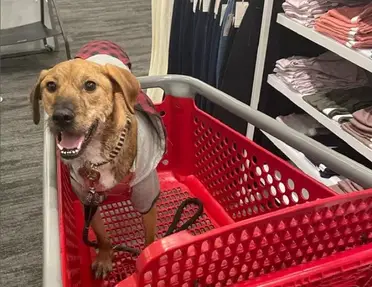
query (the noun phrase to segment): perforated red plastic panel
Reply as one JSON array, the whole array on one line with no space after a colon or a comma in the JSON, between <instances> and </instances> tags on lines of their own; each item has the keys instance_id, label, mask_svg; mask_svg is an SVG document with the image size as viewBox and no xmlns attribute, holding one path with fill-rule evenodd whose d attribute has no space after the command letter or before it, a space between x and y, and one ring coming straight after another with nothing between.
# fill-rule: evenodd
<instances>
[{"instance_id":1,"label":"perforated red plastic panel","mask_svg":"<svg viewBox=\"0 0 372 287\"><path fill-rule=\"evenodd\" d=\"M71 191L71 187L69 175L65 166L60 163L58 155L57 157L58 161L57 167L58 181L57 180L59 195L59 209L60 231L61 259L62 277L63 287L72 286L82 286L81 267L81 258L84 258L86 255L80 253L79 243L82 239L78 238L79 230L78 230L75 218L80 216L76 214L74 206L74 200L76 200L76 196Z\"/></svg>"},{"instance_id":2,"label":"perforated red plastic panel","mask_svg":"<svg viewBox=\"0 0 372 287\"><path fill-rule=\"evenodd\" d=\"M321 185L308 178L280 159L271 155L264 149L229 129L213 118L196 110L194 114L193 122L195 155L195 174L210 192L215 199L221 204L232 218L236 220L241 220L290 206L330 196L334 193Z\"/></svg>"},{"instance_id":3,"label":"perforated red plastic panel","mask_svg":"<svg viewBox=\"0 0 372 287\"><path fill-rule=\"evenodd\" d=\"M359 244L358 237L369 229L365 218L355 213L360 223L346 219L351 229L345 229L345 221L333 221L321 214L309 214L309 223L305 219L302 207L304 203L336 195L331 190L317 183L288 164L199 110L190 99L179 99L169 96L158 108L163 116L168 135L168 150L158 168L161 182L161 195L158 205L158 239L162 236L170 224L176 209L186 197L197 197L203 202L205 214L189 231L176 234L151 245L137 262L128 253L116 253L113 273L105 282L93 281L90 267L95 252L82 243L83 215L81 205L72 192L67 170L62 164L58 165L58 180L60 200L60 220L63 286L113 286L122 280L121 286L192 286L193 280L198 278L201 285L223 286L317 259ZM102 210L104 220L114 243L124 243L129 246L143 249L143 235L141 217L132 207L126 197L113 197L106 202ZM312 233L323 235L312 239L311 226L315 224L330 231L334 226L350 237L341 244L336 235L323 230L317 230ZM273 220L273 233L269 234L264 224ZM279 212L290 211L288 219ZM186 217L191 217L193 210L187 210ZM283 223L277 226L276 222L280 217ZM257 220L257 225L251 225L251 220ZM125 279L136 271L136 276Z\"/></svg>"},{"instance_id":4,"label":"perforated red plastic panel","mask_svg":"<svg viewBox=\"0 0 372 287\"><path fill-rule=\"evenodd\" d=\"M259 277L259 278L236 284L235 287L270 287L274 286L279 287L354 287L367 287L372 286L372 244L368 244L363 246L327 257L307 264L289 268L285 270Z\"/></svg>"},{"instance_id":5,"label":"perforated red plastic panel","mask_svg":"<svg viewBox=\"0 0 372 287\"><path fill-rule=\"evenodd\" d=\"M240 286L249 286L249 280L268 274L273 274L277 271L307 263L349 250L372 242L372 190L317 201L305 204L301 207L292 207L245 221L241 221L209 232L197 237L187 237L177 240L176 236L168 237L156 242L148 248L146 255L140 257L137 266L138 286L175 286L192 287L197 279L200 286L229 286L235 283L248 281L246 285ZM308 286L318 286L323 285L327 282L332 286L339 284L342 278L348 282L354 282L366 280L368 275L372 275L371 270L367 270L356 263L361 259L352 255L348 261L336 262L346 269L351 267L360 275L350 278L350 274L332 273L327 270L322 270L326 280L322 282L322 273L312 279L318 283ZM266 286L279 286L266 281ZM302 277L295 278L291 277L294 283ZM280 286L305 286L303 285L287 285ZM287 284L292 282L287 279ZM125 286L124 282L120 287Z\"/></svg>"}]
</instances>

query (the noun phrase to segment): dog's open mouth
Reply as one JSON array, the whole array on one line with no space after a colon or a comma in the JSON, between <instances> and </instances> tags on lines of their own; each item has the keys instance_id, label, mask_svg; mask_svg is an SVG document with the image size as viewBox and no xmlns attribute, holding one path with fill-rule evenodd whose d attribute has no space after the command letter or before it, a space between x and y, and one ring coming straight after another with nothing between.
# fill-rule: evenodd
<instances>
[{"instance_id":1,"label":"dog's open mouth","mask_svg":"<svg viewBox=\"0 0 372 287\"><path fill-rule=\"evenodd\" d=\"M88 130L88 131L82 134L76 134L68 132L62 131L57 134L57 145L60 150L61 156L66 159L70 159L77 158L88 144L97 127L98 123L96 121Z\"/></svg>"}]
</instances>

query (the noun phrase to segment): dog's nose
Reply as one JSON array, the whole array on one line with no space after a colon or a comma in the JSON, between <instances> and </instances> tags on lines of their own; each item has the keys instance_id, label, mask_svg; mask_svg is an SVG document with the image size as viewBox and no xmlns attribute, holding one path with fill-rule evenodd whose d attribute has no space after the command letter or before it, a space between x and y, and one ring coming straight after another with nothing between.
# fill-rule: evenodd
<instances>
[{"instance_id":1,"label":"dog's nose","mask_svg":"<svg viewBox=\"0 0 372 287\"><path fill-rule=\"evenodd\" d=\"M74 114L72 110L67 108L63 108L61 109L55 110L52 116L52 120L57 124L61 126L63 126L71 124L74 118Z\"/></svg>"}]
</instances>

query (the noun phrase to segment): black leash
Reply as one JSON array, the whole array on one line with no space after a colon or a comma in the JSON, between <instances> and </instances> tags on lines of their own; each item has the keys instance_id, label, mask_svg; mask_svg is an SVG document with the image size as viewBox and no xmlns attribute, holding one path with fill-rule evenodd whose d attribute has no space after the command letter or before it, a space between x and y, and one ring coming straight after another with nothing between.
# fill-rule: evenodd
<instances>
[{"instance_id":1,"label":"black leash","mask_svg":"<svg viewBox=\"0 0 372 287\"><path fill-rule=\"evenodd\" d=\"M182 202L176 211L172 222L168 229L163 237L167 236L180 231L188 229L191 225L195 223L198 218L203 214L203 204L199 199L195 198L188 198ZM83 239L84 243L90 247L98 248L98 243L90 241L88 238L89 229L91 221L98 209L98 205L90 204L92 205L84 205L84 220ZM177 225L180 222L184 208L190 205L197 205L198 209L194 215L178 228ZM135 255L140 255L140 250L126 246L122 244L123 245L117 245L113 247L113 250L118 251L123 251L131 253Z\"/></svg>"},{"instance_id":2,"label":"black leash","mask_svg":"<svg viewBox=\"0 0 372 287\"><path fill-rule=\"evenodd\" d=\"M184 230L188 229L203 213L203 205L201 201L199 199L195 198L189 198L185 200L181 203L181 204L176 211L175 215L171 224L163 237L165 237L174 233ZM192 204L197 205L198 209L194 215L182 225L178 228L177 229L177 225L181 219L183 211L185 207Z\"/></svg>"}]
</instances>

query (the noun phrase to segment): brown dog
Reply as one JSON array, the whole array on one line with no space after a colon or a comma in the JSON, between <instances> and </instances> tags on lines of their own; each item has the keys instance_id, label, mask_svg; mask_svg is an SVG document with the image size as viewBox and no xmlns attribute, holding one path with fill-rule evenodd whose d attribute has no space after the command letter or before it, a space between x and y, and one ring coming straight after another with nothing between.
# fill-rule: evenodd
<instances>
[{"instance_id":1,"label":"brown dog","mask_svg":"<svg viewBox=\"0 0 372 287\"><path fill-rule=\"evenodd\" d=\"M153 242L156 230L156 210L155 203L160 191L157 175L155 170L165 151L165 130L160 117L155 111L149 99L141 92L139 83L130 71L130 61L124 51L113 43L106 41L93 41L84 46L78 54L78 58L58 64L49 70L43 70L31 95L31 101L33 106L34 122L38 123L40 119L39 100L41 100L48 117L49 130L55 135L62 159L70 168L71 181L74 191L82 202L86 203L90 188L97 194L104 193L123 181L130 186L132 204L142 214L145 233L145 246ZM99 212L92 219L91 225L96 235L99 248L99 252L93 266L96 277L105 277L112 268L112 247ZM89 176L91 171L96 172L94 180Z\"/></svg>"}]
</instances>

